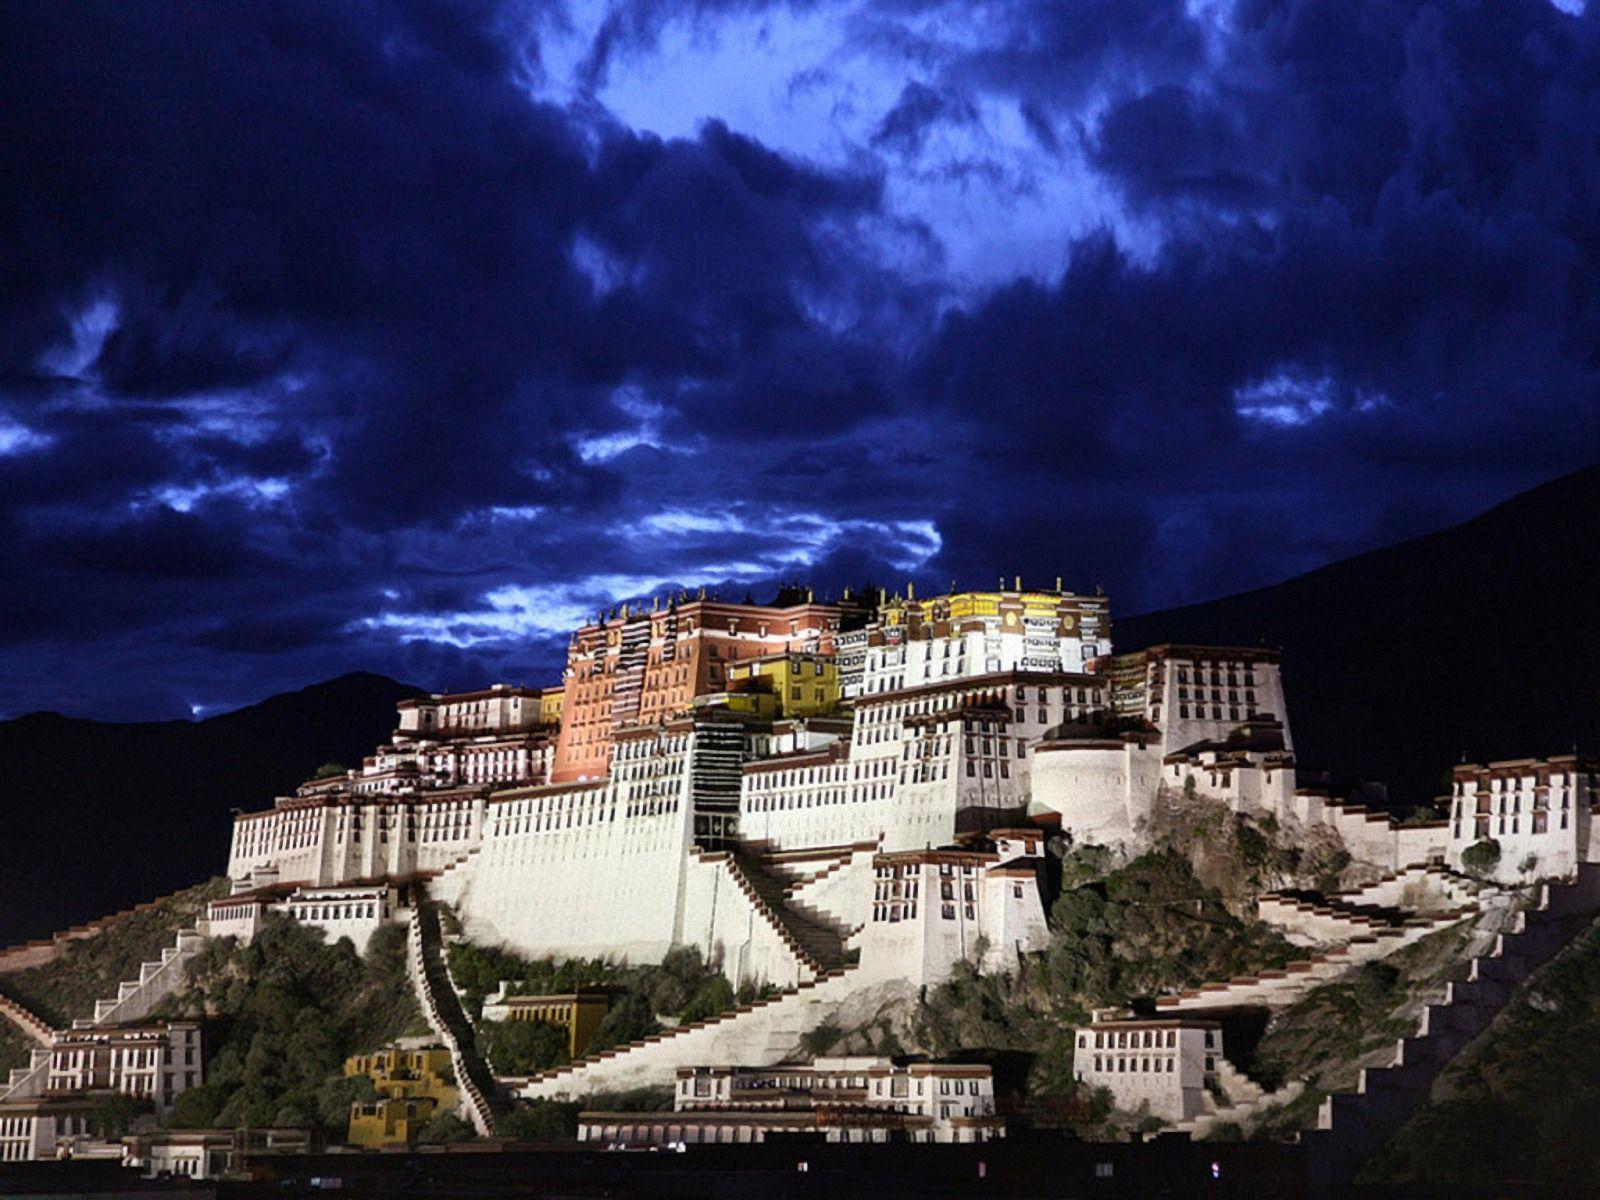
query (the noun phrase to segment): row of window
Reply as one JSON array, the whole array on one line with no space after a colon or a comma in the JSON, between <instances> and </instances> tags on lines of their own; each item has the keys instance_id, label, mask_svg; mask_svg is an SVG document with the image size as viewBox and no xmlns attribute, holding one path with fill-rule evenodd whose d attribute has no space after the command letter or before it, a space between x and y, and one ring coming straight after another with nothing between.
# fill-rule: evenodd
<instances>
[{"instance_id":1,"label":"row of window","mask_svg":"<svg viewBox=\"0 0 1600 1200\"><path fill-rule=\"evenodd\" d=\"M1094 1070L1098 1073L1157 1073L1170 1074L1176 1071L1176 1060L1172 1057L1116 1057L1095 1055L1094 1060ZM1214 1069L1208 1065L1207 1069Z\"/></svg>"},{"instance_id":2,"label":"row of window","mask_svg":"<svg viewBox=\"0 0 1600 1200\"><path fill-rule=\"evenodd\" d=\"M1178 1039L1176 1029L1146 1029L1134 1030L1094 1031L1094 1049L1152 1048L1176 1048ZM1214 1045L1214 1033L1208 1030L1205 1034L1205 1044L1208 1048ZM1089 1034L1085 1033L1079 1035L1079 1047L1087 1047Z\"/></svg>"},{"instance_id":3,"label":"row of window","mask_svg":"<svg viewBox=\"0 0 1600 1200\"><path fill-rule=\"evenodd\" d=\"M845 788L841 787L809 790L801 793L771 793L745 798L741 803L742 810L748 813L786 811L817 807L824 807L851 802L861 803L888 799L892 791L888 783L876 783Z\"/></svg>"},{"instance_id":4,"label":"row of window","mask_svg":"<svg viewBox=\"0 0 1600 1200\"><path fill-rule=\"evenodd\" d=\"M1253 706L1257 700L1253 689L1246 689L1244 696L1244 702ZM1210 700L1216 703L1221 703L1224 699L1221 689L1213 688L1211 692ZM1187 701L1191 699L1188 688L1180 686L1178 696L1179 701ZM1197 688L1192 699L1198 702L1202 702L1206 700L1204 689ZM1231 688L1226 702L1236 706L1239 702L1239 698Z\"/></svg>"},{"instance_id":5,"label":"row of window","mask_svg":"<svg viewBox=\"0 0 1600 1200\"><path fill-rule=\"evenodd\" d=\"M379 918L379 910L377 902L346 902L334 904L323 903L291 904L291 913L299 920L309 922L367 920Z\"/></svg>"},{"instance_id":6,"label":"row of window","mask_svg":"<svg viewBox=\"0 0 1600 1200\"><path fill-rule=\"evenodd\" d=\"M1501 816L1521 814L1522 808L1520 794L1501 795L1498 801L1498 811ZM1475 802L1475 812L1479 815L1487 815L1491 813L1492 797L1486 794L1479 794ZM1550 807L1548 793L1541 791L1533 796L1532 807L1535 811L1546 810ZM1571 808L1571 798L1569 790L1563 789L1560 799L1560 808L1566 810ZM1465 801L1458 797L1453 804L1454 816L1460 818L1464 813Z\"/></svg>"},{"instance_id":7,"label":"row of window","mask_svg":"<svg viewBox=\"0 0 1600 1200\"><path fill-rule=\"evenodd\" d=\"M1469 780L1457 780L1455 784L1455 795L1461 796L1474 792L1502 792L1528 790L1552 786L1570 787L1573 778L1561 772L1550 774L1547 784L1534 776L1501 777L1497 779ZM1591 789L1596 786L1596 775L1590 774L1586 780Z\"/></svg>"},{"instance_id":8,"label":"row of window","mask_svg":"<svg viewBox=\"0 0 1600 1200\"><path fill-rule=\"evenodd\" d=\"M1193 706L1192 719L1201 720L1207 719L1207 708L1203 705ZM1241 720L1240 710L1236 707L1228 707L1226 719L1237 722ZM1220 720L1224 719L1222 707L1212 706L1209 711L1210 720ZM1180 703L1179 708L1180 719L1191 719L1191 705Z\"/></svg>"},{"instance_id":9,"label":"row of window","mask_svg":"<svg viewBox=\"0 0 1600 1200\"><path fill-rule=\"evenodd\" d=\"M1228 663L1222 666L1196 663L1191 673L1191 668L1180 664L1177 669L1178 680L1180 684L1190 683L1220 685L1225 681L1227 687L1238 687L1241 679L1245 687L1254 687L1256 682L1253 666L1245 665L1241 671L1237 663Z\"/></svg>"},{"instance_id":10,"label":"row of window","mask_svg":"<svg viewBox=\"0 0 1600 1200\"><path fill-rule=\"evenodd\" d=\"M1546 834L1549 830L1549 814L1545 811L1537 811L1532 815L1529 832L1533 834ZM1480 816L1475 819L1474 830L1476 838L1480 840L1489 837L1491 818L1487 816ZM1514 836L1520 833L1520 817L1512 816L1509 823L1509 833ZM1498 819L1497 835L1508 834L1507 817L1501 815ZM1565 832L1569 827L1569 813L1562 811L1557 829ZM1462 839L1463 822L1457 817L1452 830L1454 839Z\"/></svg>"}]
</instances>

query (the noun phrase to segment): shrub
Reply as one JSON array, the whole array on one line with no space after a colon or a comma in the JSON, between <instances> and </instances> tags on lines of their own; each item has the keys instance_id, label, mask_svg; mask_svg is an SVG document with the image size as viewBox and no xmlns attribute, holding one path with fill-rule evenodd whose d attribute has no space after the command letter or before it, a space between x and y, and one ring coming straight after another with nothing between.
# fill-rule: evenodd
<instances>
[{"instance_id":1,"label":"shrub","mask_svg":"<svg viewBox=\"0 0 1600 1200\"><path fill-rule=\"evenodd\" d=\"M610 999L608 1011L586 1045L578 1047L578 1054L591 1054L645 1037L661 1030L656 1014L670 1014L681 1020L698 1020L724 1012L735 1005L772 992L770 987L745 987L737 996L718 968L705 962L697 947L680 947L670 951L659 965L627 965L601 959L529 960L508 950L456 942L449 947L449 966L454 983L461 989L468 1014L476 1020L485 996L507 983L510 994L545 994L589 990L605 991Z\"/></svg>"},{"instance_id":2,"label":"shrub","mask_svg":"<svg viewBox=\"0 0 1600 1200\"><path fill-rule=\"evenodd\" d=\"M1550 1195L1592 1195L1600 1170L1600 1139L1594 1138L1595 1114L1600 1107L1600 924L1592 924L1570 946L1524 984L1491 1027L1448 1066L1429 1104L1363 1168L1361 1182L1445 1187L1453 1184L1485 1194L1516 1189ZM1402 1194L1403 1187L1383 1194Z\"/></svg>"},{"instance_id":3,"label":"shrub","mask_svg":"<svg viewBox=\"0 0 1600 1200\"><path fill-rule=\"evenodd\" d=\"M1106 1120L1114 1109L1114 1097L1110 1087L1103 1085L1099 1085L1092 1088L1089 1095L1090 1106L1089 1111L1089 1122L1097 1124Z\"/></svg>"},{"instance_id":4,"label":"shrub","mask_svg":"<svg viewBox=\"0 0 1600 1200\"><path fill-rule=\"evenodd\" d=\"M1097 880L1064 892L1052 908L1050 945L1042 952L1024 957L1016 973L986 974L966 960L953 964L949 980L928 990L912 1021L916 1047L937 1056L979 1050L1005 1056L1017 1066L1016 1081L1033 1098L1075 1102L1092 1111L1094 1103L1073 1074L1073 1027L1087 1019L1092 1008L1126 1004L1161 992L1288 962L1300 952L1267 926L1233 916L1216 891L1201 884L1186 856L1156 851L1142 856ZM1088 1112L1090 1125L1104 1120Z\"/></svg>"},{"instance_id":5,"label":"shrub","mask_svg":"<svg viewBox=\"0 0 1600 1200\"><path fill-rule=\"evenodd\" d=\"M701 984L690 1000L677 1014L682 1021L687 1022L703 1020L724 1013L735 1006L736 1000L733 988L726 978L719 974Z\"/></svg>"},{"instance_id":6,"label":"shrub","mask_svg":"<svg viewBox=\"0 0 1600 1200\"><path fill-rule=\"evenodd\" d=\"M1295 950L1279 935L1262 924L1247 924L1229 912L1216 891L1199 883L1187 858L1167 851L1144 854L1102 881L1062 893L1051 911L1052 939L1043 963L1054 995L1075 1001L1071 1010L1081 1015L1088 1007L1117 1004L1214 979L1224 979L1258 967L1281 965L1295 957Z\"/></svg>"},{"instance_id":7,"label":"shrub","mask_svg":"<svg viewBox=\"0 0 1600 1200\"><path fill-rule=\"evenodd\" d=\"M606 1014L591 1036L585 1053L593 1054L603 1050L637 1041L661 1030L648 998L638 993L626 993L619 997L614 997Z\"/></svg>"},{"instance_id":8,"label":"shrub","mask_svg":"<svg viewBox=\"0 0 1600 1200\"><path fill-rule=\"evenodd\" d=\"M674 1087L670 1084L658 1086L637 1088L616 1092L592 1093L583 1099L579 1109L586 1110L625 1112L669 1111L674 1108Z\"/></svg>"},{"instance_id":9,"label":"shrub","mask_svg":"<svg viewBox=\"0 0 1600 1200\"><path fill-rule=\"evenodd\" d=\"M189 1088L178 1094L166 1120L167 1126L183 1129L213 1127L229 1094L222 1084L208 1082L204 1084Z\"/></svg>"},{"instance_id":10,"label":"shrub","mask_svg":"<svg viewBox=\"0 0 1600 1200\"><path fill-rule=\"evenodd\" d=\"M1491 838L1481 840L1466 848L1462 853L1462 865L1468 871L1476 875L1487 875L1492 873L1498 865L1501 857L1501 847L1497 840Z\"/></svg>"},{"instance_id":11,"label":"shrub","mask_svg":"<svg viewBox=\"0 0 1600 1200\"><path fill-rule=\"evenodd\" d=\"M498 1137L522 1141L550 1141L569 1142L576 1136L580 1104L541 1099L519 1107L499 1117L494 1130Z\"/></svg>"},{"instance_id":12,"label":"shrub","mask_svg":"<svg viewBox=\"0 0 1600 1200\"><path fill-rule=\"evenodd\" d=\"M1062 853L1061 888L1067 890L1102 879L1114 869L1116 858L1115 852L1105 846L1083 843L1064 849Z\"/></svg>"},{"instance_id":13,"label":"shrub","mask_svg":"<svg viewBox=\"0 0 1600 1200\"><path fill-rule=\"evenodd\" d=\"M439 1144L472 1141L476 1136L475 1130L468 1122L452 1111L441 1111L429 1120L418 1132L417 1138L418 1144Z\"/></svg>"},{"instance_id":14,"label":"shrub","mask_svg":"<svg viewBox=\"0 0 1600 1200\"><path fill-rule=\"evenodd\" d=\"M814 1058L828 1054L844 1035L843 1029L835 1023L828 1021L816 1026L802 1035L801 1044L806 1054Z\"/></svg>"},{"instance_id":15,"label":"shrub","mask_svg":"<svg viewBox=\"0 0 1600 1200\"><path fill-rule=\"evenodd\" d=\"M654 1012L680 1014L689 1008L707 975L698 947L678 947L669 951L655 970L650 994Z\"/></svg>"},{"instance_id":16,"label":"shrub","mask_svg":"<svg viewBox=\"0 0 1600 1200\"><path fill-rule=\"evenodd\" d=\"M69 1027L73 1018L91 1016L96 1000L116 995L120 981L137 978L142 962L160 958L162 951L172 945L177 931L192 926L198 917L203 917L207 901L228 895L230 886L227 878L215 878L112 921L95 935L70 942L58 957L39 966L4 974L2 990L56 1027Z\"/></svg>"},{"instance_id":17,"label":"shrub","mask_svg":"<svg viewBox=\"0 0 1600 1200\"><path fill-rule=\"evenodd\" d=\"M570 1061L568 1032L562 1026L539 1020L516 1020L504 1022L483 1022L478 1026L477 1039L480 1054L488 1060L497 1074L508 1075L533 1074Z\"/></svg>"},{"instance_id":18,"label":"shrub","mask_svg":"<svg viewBox=\"0 0 1600 1200\"><path fill-rule=\"evenodd\" d=\"M9 1070L27 1065L30 1059L31 1052L35 1045L32 1039L9 1021L0 1020L0 1080L6 1080Z\"/></svg>"},{"instance_id":19,"label":"shrub","mask_svg":"<svg viewBox=\"0 0 1600 1200\"><path fill-rule=\"evenodd\" d=\"M352 1104L373 1100L377 1094L371 1077L365 1075L345 1076L341 1075L327 1080L316 1090L315 1103L318 1124L325 1129L335 1130L348 1124Z\"/></svg>"}]
</instances>

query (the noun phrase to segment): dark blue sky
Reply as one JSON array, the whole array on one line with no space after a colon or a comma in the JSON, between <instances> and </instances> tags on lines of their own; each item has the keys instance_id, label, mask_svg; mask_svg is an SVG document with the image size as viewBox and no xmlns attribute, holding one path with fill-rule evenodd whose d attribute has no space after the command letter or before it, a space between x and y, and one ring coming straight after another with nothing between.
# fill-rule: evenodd
<instances>
[{"instance_id":1,"label":"dark blue sky","mask_svg":"<svg viewBox=\"0 0 1600 1200\"><path fill-rule=\"evenodd\" d=\"M765 593L775 577L983 584L1004 572L1107 589L1123 613L1231 592L1447 523L1600 455L1600 21L1538 0L1422 4L1403 0L934 2L215 5L40 3L0 5L0 714L40 708L119 718L207 713L358 667L437 687L548 677L572 623L604 602L682 585Z\"/></svg>"}]
</instances>

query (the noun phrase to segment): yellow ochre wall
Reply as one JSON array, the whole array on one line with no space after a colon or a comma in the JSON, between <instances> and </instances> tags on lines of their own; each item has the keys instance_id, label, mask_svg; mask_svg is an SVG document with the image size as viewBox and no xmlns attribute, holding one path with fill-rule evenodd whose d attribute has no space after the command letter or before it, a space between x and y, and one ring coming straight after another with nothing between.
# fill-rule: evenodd
<instances>
[{"instance_id":1,"label":"yellow ochre wall","mask_svg":"<svg viewBox=\"0 0 1600 1200\"><path fill-rule=\"evenodd\" d=\"M729 668L730 689L737 691L770 685L780 716L795 717L825 714L837 707L840 696L837 664L829 657L807 654L777 655L736 663ZM757 684L758 680L771 682Z\"/></svg>"}]
</instances>

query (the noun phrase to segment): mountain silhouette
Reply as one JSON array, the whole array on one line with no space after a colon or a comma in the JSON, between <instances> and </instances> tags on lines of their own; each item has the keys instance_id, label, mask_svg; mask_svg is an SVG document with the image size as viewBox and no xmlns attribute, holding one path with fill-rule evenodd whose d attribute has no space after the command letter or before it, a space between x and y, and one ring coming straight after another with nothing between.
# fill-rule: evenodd
<instances>
[{"instance_id":1,"label":"mountain silhouette","mask_svg":"<svg viewBox=\"0 0 1600 1200\"><path fill-rule=\"evenodd\" d=\"M263 808L330 760L354 766L395 728L395 701L419 691L377 674L353 673L201 721L110 723L43 712L0 722L0 762L5 763L4 833L0 835L0 946L41 936L186 886L224 871L231 833L230 808Z\"/></svg>"},{"instance_id":2,"label":"mountain silhouette","mask_svg":"<svg viewBox=\"0 0 1600 1200\"><path fill-rule=\"evenodd\" d=\"M1391 805L1403 810L1441 793L1443 776L1454 763L1583 751L1600 755L1600 467L1593 466L1522 493L1461 525L1323 567L1285 582L1225 598L1116 621L1114 633L1119 653L1166 641L1281 647L1287 702L1299 761L1351 777L1388 784Z\"/></svg>"}]
</instances>

